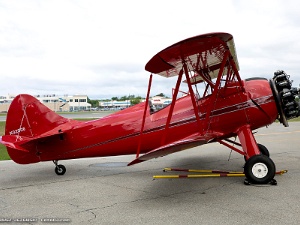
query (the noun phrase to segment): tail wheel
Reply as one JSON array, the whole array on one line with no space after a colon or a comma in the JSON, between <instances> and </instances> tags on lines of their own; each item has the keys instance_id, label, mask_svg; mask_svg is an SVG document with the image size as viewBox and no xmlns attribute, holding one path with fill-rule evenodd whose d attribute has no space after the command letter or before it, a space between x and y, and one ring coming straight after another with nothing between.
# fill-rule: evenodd
<instances>
[{"instance_id":1,"label":"tail wheel","mask_svg":"<svg viewBox=\"0 0 300 225\"><path fill-rule=\"evenodd\" d=\"M271 182L275 176L276 170L274 162L268 157L264 155L254 155L246 161L246 163L244 167L244 172L246 177L250 183L261 184L267 184Z\"/></svg>"},{"instance_id":2,"label":"tail wheel","mask_svg":"<svg viewBox=\"0 0 300 225\"><path fill-rule=\"evenodd\" d=\"M55 168L55 173L58 175L64 175L66 171L66 167L63 165L57 165Z\"/></svg>"}]
</instances>

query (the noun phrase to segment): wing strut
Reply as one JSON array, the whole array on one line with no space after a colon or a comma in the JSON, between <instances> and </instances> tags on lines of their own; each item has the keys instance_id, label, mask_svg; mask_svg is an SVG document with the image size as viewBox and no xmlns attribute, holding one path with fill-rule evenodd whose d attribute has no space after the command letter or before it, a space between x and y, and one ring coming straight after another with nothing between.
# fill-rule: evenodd
<instances>
[{"instance_id":1,"label":"wing strut","mask_svg":"<svg viewBox=\"0 0 300 225\"><path fill-rule=\"evenodd\" d=\"M194 92L192 88L188 72L187 66L185 62L184 61L183 65L185 72L185 74L188 86L191 99L193 106L194 111L197 121L199 127L200 125L200 120L197 108Z\"/></svg>"},{"instance_id":2,"label":"wing strut","mask_svg":"<svg viewBox=\"0 0 300 225\"><path fill-rule=\"evenodd\" d=\"M217 81L216 81L214 90L211 97L212 99L216 99L217 92L218 92L222 76L227 60L230 55L230 51L228 49L224 54L223 58L218 74ZM213 110L214 104L212 104L209 106L209 110L208 108L206 116L206 121L208 121L212 110Z\"/></svg>"},{"instance_id":3,"label":"wing strut","mask_svg":"<svg viewBox=\"0 0 300 225\"><path fill-rule=\"evenodd\" d=\"M165 143L165 142L169 127L173 112L175 104L179 90L179 88L182 78L183 73L183 69L181 69L178 75L178 77L175 89L173 94L172 101L168 115L166 123L166 125L163 137L162 138L161 144L164 145Z\"/></svg>"},{"instance_id":4,"label":"wing strut","mask_svg":"<svg viewBox=\"0 0 300 225\"><path fill-rule=\"evenodd\" d=\"M151 91L152 79L153 75L151 74L149 78L148 88L146 100L145 105L143 116L141 129L139 139L137 151L136 156L136 158L138 158L140 153L141 146L142 140L142 136L144 129L146 114L149 103L150 89Z\"/></svg>"},{"instance_id":5,"label":"wing strut","mask_svg":"<svg viewBox=\"0 0 300 225\"><path fill-rule=\"evenodd\" d=\"M166 123L165 131L161 142L162 145L166 143L165 142L168 131L172 116L176 100L179 91L179 87L182 79L183 73L184 72L185 74L188 86L191 99L193 106L194 111L197 121L197 122L200 127L200 120L197 108L195 97L191 84L190 80L187 66L185 62L183 62L183 67L180 71L178 75L178 77L175 89L173 95L172 101L168 115Z\"/></svg>"},{"instance_id":6,"label":"wing strut","mask_svg":"<svg viewBox=\"0 0 300 225\"><path fill-rule=\"evenodd\" d=\"M234 72L234 74L237 74L235 75L239 74L237 67L234 61L233 57L230 57L229 61L231 66L232 66L232 68ZM241 85L243 91L245 91L242 81L240 76L236 76L240 84L240 87Z\"/></svg>"}]
</instances>

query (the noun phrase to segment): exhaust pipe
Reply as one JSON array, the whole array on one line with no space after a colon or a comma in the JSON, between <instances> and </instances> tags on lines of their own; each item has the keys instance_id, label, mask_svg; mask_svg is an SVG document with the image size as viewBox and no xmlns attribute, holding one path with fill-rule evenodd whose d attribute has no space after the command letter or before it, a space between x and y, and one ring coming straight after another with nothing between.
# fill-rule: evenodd
<instances>
[{"instance_id":1,"label":"exhaust pipe","mask_svg":"<svg viewBox=\"0 0 300 225\"><path fill-rule=\"evenodd\" d=\"M283 70L279 70L275 72L274 73L274 77L269 81L275 100L279 116L278 120L286 127L288 127L289 126L287 120L298 117L300 113L299 112L300 105L299 98L299 92L300 90L298 88L292 87L292 81L290 80L290 76L286 74Z\"/></svg>"}]
</instances>

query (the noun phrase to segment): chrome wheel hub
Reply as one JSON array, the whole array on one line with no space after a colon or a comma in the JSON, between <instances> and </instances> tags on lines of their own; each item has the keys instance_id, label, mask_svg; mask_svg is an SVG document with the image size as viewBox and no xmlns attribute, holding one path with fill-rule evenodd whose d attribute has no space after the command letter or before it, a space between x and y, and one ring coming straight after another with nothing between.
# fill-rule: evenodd
<instances>
[{"instance_id":1,"label":"chrome wheel hub","mask_svg":"<svg viewBox=\"0 0 300 225\"><path fill-rule=\"evenodd\" d=\"M257 163L253 165L252 170L253 175L257 178L264 178L268 173L268 167L263 163Z\"/></svg>"}]
</instances>

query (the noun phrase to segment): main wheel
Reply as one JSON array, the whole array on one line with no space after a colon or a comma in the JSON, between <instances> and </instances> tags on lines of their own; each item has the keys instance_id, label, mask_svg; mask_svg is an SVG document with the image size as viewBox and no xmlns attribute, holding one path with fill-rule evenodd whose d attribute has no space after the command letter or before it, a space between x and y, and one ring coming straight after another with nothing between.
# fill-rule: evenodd
<instances>
[{"instance_id":1,"label":"main wheel","mask_svg":"<svg viewBox=\"0 0 300 225\"><path fill-rule=\"evenodd\" d=\"M264 155L268 157L270 157L270 154L268 150L265 146L261 144L257 144L258 147L262 155Z\"/></svg>"},{"instance_id":2,"label":"main wheel","mask_svg":"<svg viewBox=\"0 0 300 225\"><path fill-rule=\"evenodd\" d=\"M63 165L57 165L55 168L55 173L58 175L64 175L66 171L66 167Z\"/></svg>"},{"instance_id":3,"label":"main wheel","mask_svg":"<svg viewBox=\"0 0 300 225\"><path fill-rule=\"evenodd\" d=\"M254 155L246 161L246 163L244 167L244 172L246 177L250 183L261 184L266 184L270 182L274 178L276 171L275 165L273 161L268 157L264 155Z\"/></svg>"}]
</instances>

